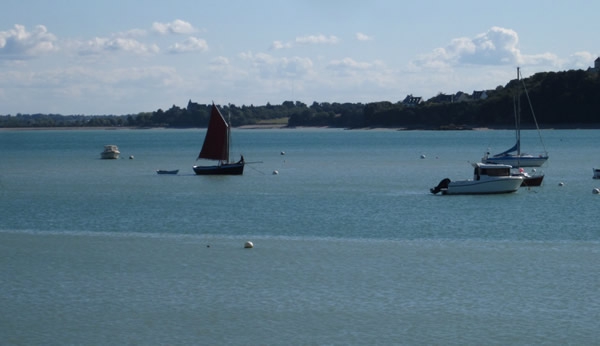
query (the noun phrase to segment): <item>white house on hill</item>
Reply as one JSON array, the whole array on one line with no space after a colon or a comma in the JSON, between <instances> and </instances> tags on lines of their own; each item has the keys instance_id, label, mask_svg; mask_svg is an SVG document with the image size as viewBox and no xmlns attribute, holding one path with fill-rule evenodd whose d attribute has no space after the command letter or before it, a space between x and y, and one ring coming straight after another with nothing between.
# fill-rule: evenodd
<instances>
[{"instance_id":1,"label":"white house on hill","mask_svg":"<svg viewBox=\"0 0 600 346\"><path fill-rule=\"evenodd\" d=\"M484 90L482 91L473 91L472 98L474 100L484 100L488 98L488 95L486 91Z\"/></svg>"}]
</instances>

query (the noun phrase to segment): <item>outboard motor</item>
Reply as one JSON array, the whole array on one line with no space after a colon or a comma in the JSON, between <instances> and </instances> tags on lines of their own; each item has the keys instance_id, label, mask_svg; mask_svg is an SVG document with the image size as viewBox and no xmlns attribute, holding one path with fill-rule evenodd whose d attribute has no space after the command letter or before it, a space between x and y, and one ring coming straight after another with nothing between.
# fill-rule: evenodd
<instances>
[{"instance_id":1,"label":"outboard motor","mask_svg":"<svg viewBox=\"0 0 600 346\"><path fill-rule=\"evenodd\" d=\"M436 194L442 190L443 189L447 189L448 185L451 181L449 178L444 178L446 179L441 180L439 184L434 188L432 188L430 189L431 193Z\"/></svg>"}]
</instances>

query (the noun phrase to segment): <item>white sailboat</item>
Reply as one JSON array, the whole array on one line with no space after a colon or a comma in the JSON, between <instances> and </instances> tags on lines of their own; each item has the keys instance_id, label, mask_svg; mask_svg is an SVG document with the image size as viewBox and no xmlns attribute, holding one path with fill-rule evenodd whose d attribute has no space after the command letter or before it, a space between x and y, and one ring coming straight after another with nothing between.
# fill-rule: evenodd
<instances>
[{"instance_id":1,"label":"white sailboat","mask_svg":"<svg viewBox=\"0 0 600 346\"><path fill-rule=\"evenodd\" d=\"M509 149L501 153L491 156L488 151L482 159L483 163L504 164L509 165L514 168L527 167L540 167L550 158L544 146L544 152L536 155L524 153L521 150L521 119L520 96L520 91L516 97L515 108L516 140L515 145ZM517 66L517 81L521 83L525 92L542 145L543 146L540 130L525 85L521 77L520 69Z\"/></svg>"}]
</instances>

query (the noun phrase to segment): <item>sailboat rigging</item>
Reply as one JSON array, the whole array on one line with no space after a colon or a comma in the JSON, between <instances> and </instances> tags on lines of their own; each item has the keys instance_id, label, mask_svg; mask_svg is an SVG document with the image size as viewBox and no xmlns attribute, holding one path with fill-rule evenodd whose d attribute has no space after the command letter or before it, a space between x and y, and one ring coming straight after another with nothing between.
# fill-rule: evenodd
<instances>
[{"instance_id":1,"label":"sailboat rigging","mask_svg":"<svg viewBox=\"0 0 600 346\"><path fill-rule=\"evenodd\" d=\"M517 66L517 79L519 91L517 95L514 108L515 117L516 139L515 145L509 149L501 153L491 156L488 151L482 159L482 162L486 163L505 164L513 166L513 168L528 167L541 167L549 158L542 139L541 134L529 96L519 68ZM537 155L526 154L521 152L521 118L520 95L520 85L521 83L528 101L533 118L541 142L544 147L544 153Z\"/></svg>"},{"instance_id":2,"label":"sailboat rigging","mask_svg":"<svg viewBox=\"0 0 600 346\"><path fill-rule=\"evenodd\" d=\"M236 162L229 162L230 132L230 126L213 102L211 110L211 114L203 145L197 159L202 159L217 160L219 164L208 166L193 166L194 172L198 175L242 175L244 170L245 162L243 156Z\"/></svg>"}]
</instances>

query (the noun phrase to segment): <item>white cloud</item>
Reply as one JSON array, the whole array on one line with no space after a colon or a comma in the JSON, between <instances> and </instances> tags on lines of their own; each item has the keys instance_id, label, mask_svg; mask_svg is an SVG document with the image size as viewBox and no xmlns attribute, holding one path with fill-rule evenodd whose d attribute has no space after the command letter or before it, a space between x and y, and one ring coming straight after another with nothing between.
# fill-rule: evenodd
<instances>
[{"instance_id":1,"label":"white cloud","mask_svg":"<svg viewBox=\"0 0 600 346\"><path fill-rule=\"evenodd\" d=\"M57 46L55 45L56 39L55 35L49 33L45 26L41 25L35 26L31 32L27 31L25 26L16 24L13 29L0 32L0 58L20 60L21 59L30 58L57 50Z\"/></svg>"},{"instance_id":2,"label":"white cloud","mask_svg":"<svg viewBox=\"0 0 600 346\"><path fill-rule=\"evenodd\" d=\"M516 65L525 64L538 65L540 64L558 66L560 62L556 55L550 53L546 53L531 55L524 55L519 48L519 38L517 33L513 30L494 26L484 33L476 35L473 39L464 37L453 39L447 47L433 49L434 52L421 56L410 64L418 68L445 69L453 66L466 65L497 66L500 65Z\"/></svg>"},{"instance_id":3,"label":"white cloud","mask_svg":"<svg viewBox=\"0 0 600 346\"><path fill-rule=\"evenodd\" d=\"M380 60L375 60L371 62L358 61L351 58L347 57L340 60L332 60L326 65L326 69L331 72L327 78L336 84L346 87L363 85L374 90L379 90L397 83L396 78L396 73L392 71Z\"/></svg>"},{"instance_id":4,"label":"white cloud","mask_svg":"<svg viewBox=\"0 0 600 346\"><path fill-rule=\"evenodd\" d=\"M111 90L114 88L126 89L132 86L138 86L141 88L146 88L150 85L165 85L179 79L174 68L159 66L100 69L96 67L78 66L68 66L70 67L52 69L38 72L26 71L12 71L9 73L0 73L0 77L8 83L21 87L46 90L50 85L53 92L66 93L66 90L74 91L88 90L94 88L105 90ZM150 84L145 84L149 82L153 82ZM111 88L107 88L110 84Z\"/></svg>"},{"instance_id":5,"label":"white cloud","mask_svg":"<svg viewBox=\"0 0 600 346\"><path fill-rule=\"evenodd\" d=\"M148 45L142 43L134 39L121 37L109 38L101 38L97 37L93 39L79 44L78 50L80 54L84 55L95 54L100 54L107 51L118 52L120 51L125 52L131 52L137 54L148 54L157 53L159 50L158 46L154 44Z\"/></svg>"},{"instance_id":6,"label":"white cloud","mask_svg":"<svg viewBox=\"0 0 600 346\"><path fill-rule=\"evenodd\" d=\"M269 50L278 50L286 48L292 48L294 45L294 43L301 45L331 44L335 44L339 43L339 39L335 36L331 35L327 36L321 34L317 35L312 35L297 37L294 42L284 42L277 40L272 43Z\"/></svg>"},{"instance_id":7,"label":"white cloud","mask_svg":"<svg viewBox=\"0 0 600 346\"><path fill-rule=\"evenodd\" d=\"M589 68L594 66L594 61L599 55L584 51L581 52L576 52L569 56L566 63L574 68L585 69Z\"/></svg>"},{"instance_id":8,"label":"white cloud","mask_svg":"<svg viewBox=\"0 0 600 346\"><path fill-rule=\"evenodd\" d=\"M288 58L283 58L278 61L278 70L280 74L287 77L292 76L296 76L305 75L311 73L313 69L313 61L309 58L295 57Z\"/></svg>"},{"instance_id":9,"label":"white cloud","mask_svg":"<svg viewBox=\"0 0 600 346\"><path fill-rule=\"evenodd\" d=\"M347 57L341 60L333 60L328 64L328 68L338 70L344 70L348 69L359 70L363 70L370 69L375 64L364 62L358 62L351 58Z\"/></svg>"},{"instance_id":10,"label":"white cloud","mask_svg":"<svg viewBox=\"0 0 600 346\"><path fill-rule=\"evenodd\" d=\"M230 63L229 59L225 57L221 56L218 56L212 60L212 64L219 65L229 65Z\"/></svg>"},{"instance_id":11,"label":"white cloud","mask_svg":"<svg viewBox=\"0 0 600 346\"><path fill-rule=\"evenodd\" d=\"M101 69L84 66L69 66L71 67L53 69L39 72L14 72L10 75L6 74L0 76L7 78L10 76L11 82L17 85L23 86L44 88L50 85L58 87L72 87L87 85L94 85L99 86L108 84L121 86L141 81L165 81L176 78L176 73L174 68L161 66L137 67L106 69Z\"/></svg>"},{"instance_id":12,"label":"white cloud","mask_svg":"<svg viewBox=\"0 0 600 346\"><path fill-rule=\"evenodd\" d=\"M260 77L265 79L270 78L287 78L305 75L311 73L313 68L313 63L311 59L298 57L285 58L277 58L265 53L261 53L255 54L251 52L247 52L240 55L243 60L250 62L252 66L256 71Z\"/></svg>"},{"instance_id":13,"label":"white cloud","mask_svg":"<svg viewBox=\"0 0 600 346\"><path fill-rule=\"evenodd\" d=\"M369 41L373 39L373 38L363 33L358 32L355 36L356 40L361 41Z\"/></svg>"},{"instance_id":14,"label":"white cloud","mask_svg":"<svg viewBox=\"0 0 600 346\"><path fill-rule=\"evenodd\" d=\"M83 42L77 42L73 44L81 55L85 55L100 54L107 51L118 52L126 52L142 55L159 53L160 49L157 44L142 41L146 35L146 31L139 29L133 29L128 31L114 34L110 37L99 37ZM171 43L166 50L170 53L183 53L208 50L208 43L203 39L191 36L181 42ZM154 31L161 34L189 34L197 31L190 23L180 20L174 20L173 22L167 23L154 22L152 26Z\"/></svg>"},{"instance_id":15,"label":"white cloud","mask_svg":"<svg viewBox=\"0 0 600 346\"><path fill-rule=\"evenodd\" d=\"M194 37L190 37L184 41L180 43L176 43L169 48L169 52L174 53L183 53L199 51L208 51L208 45L206 41L202 39Z\"/></svg>"},{"instance_id":16,"label":"white cloud","mask_svg":"<svg viewBox=\"0 0 600 346\"><path fill-rule=\"evenodd\" d=\"M180 87L185 84L185 80L177 74L175 67L153 65L155 66L117 68L82 65L54 68L42 71L23 70L0 73L1 83L9 84L18 90L27 89L28 93L22 93L11 91L6 96L11 97L13 102L20 104L14 112L34 113L87 114L121 114L136 113L142 111L154 110L165 105L171 105L178 95L174 86Z\"/></svg>"},{"instance_id":17,"label":"white cloud","mask_svg":"<svg viewBox=\"0 0 600 346\"><path fill-rule=\"evenodd\" d=\"M311 35L307 36L297 37L295 41L299 44L336 44L340 41L339 40L336 36L330 35L331 36L327 36L320 34L318 35Z\"/></svg>"},{"instance_id":18,"label":"white cloud","mask_svg":"<svg viewBox=\"0 0 600 346\"><path fill-rule=\"evenodd\" d=\"M548 53L535 54L533 55L522 55L517 63L521 65L537 65L548 66L559 67L563 65L563 61L555 54L546 52Z\"/></svg>"},{"instance_id":19,"label":"white cloud","mask_svg":"<svg viewBox=\"0 0 600 346\"><path fill-rule=\"evenodd\" d=\"M280 41L274 41L271 46L270 49L273 50L277 50L287 48L291 48L292 46L292 44L288 42L289 43L285 43Z\"/></svg>"},{"instance_id":20,"label":"white cloud","mask_svg":"<svg viewBox=\"0 0 600 346\"><path fill-rule=\"evenodd\" d=\"M146 35L147 34L146 30L140 29L131 29L127 31L115 34L115 36L124 37L128 37L132 38L137 37L142 37Z\"/></svg>"},{"instance_id":21,"label":"white cloud","mask_svg":"<svg viewBox=\"0 0 600 346\"><path fill-rule=\"evenodd\" d=\"M512 64L519 63L521 57L521 53L517 46L519 41L517 33L513 30L499 27L493 27L485 33L476 36L472 41L475 49L467 54L460 54L461 62L477 64Z\"/></svg>"},{"instance_id":22,"label":"white cloud","mask_svg":"<svg viewBox=\"0 0 600 346\"><path fill-rule=\"evenodd\" d=\"M164 23L154 22L152 26L153 30L161 34L191 34L197 31L190 23L182 20L177 19L172 22L168 23Z\"/></svg>"}]
</instances>

